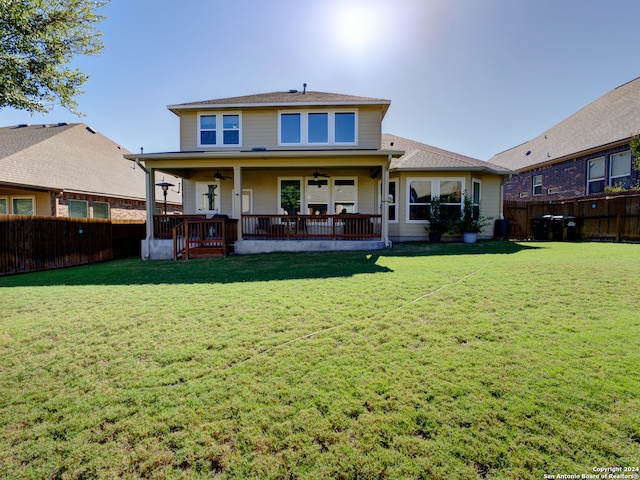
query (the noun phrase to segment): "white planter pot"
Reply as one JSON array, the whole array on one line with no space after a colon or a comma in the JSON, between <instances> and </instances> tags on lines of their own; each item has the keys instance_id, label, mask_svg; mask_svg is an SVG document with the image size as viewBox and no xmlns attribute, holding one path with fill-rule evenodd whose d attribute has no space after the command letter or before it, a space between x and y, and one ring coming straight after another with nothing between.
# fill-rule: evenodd
<instances>
[{"instance_id":1,"label":"white planter pot","mask_svg":"<svg viewBox=\"0 0 640 480\"><path fill-rule=\"evenodd\" d=\"M463 242L466 243L471 244L476 243L477 239L477 233L467 232L463 232L462 234L463 238Z\"/></svg>"}]
</instances>

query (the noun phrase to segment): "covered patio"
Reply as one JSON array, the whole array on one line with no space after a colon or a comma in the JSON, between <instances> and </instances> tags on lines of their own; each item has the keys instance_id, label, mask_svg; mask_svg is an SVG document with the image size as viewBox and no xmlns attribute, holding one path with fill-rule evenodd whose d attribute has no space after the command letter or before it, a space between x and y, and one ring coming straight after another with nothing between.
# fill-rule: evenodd
<instances>
[{"instance_id":1,"label":"covered patio","mask_svg":"<svg viewBox=\"0 0 640 480\"><path fill-rule=\"evenodd\" d=\"M246 254L279 251L314 251L380 249L390 245L388 237L388 210L384 207L388 201L388 172L390 160L403 152L372 150L318 150L301 154L295 151L254 150L238 152L183 152L133 155L127 156L147 172L148 205L154 205L155 190L152 178L156 171L166 172L182 178L183 205L184 215L158 215L157 211L147 210L148 231L142 247L144 259L193 258L197 249L208 255ZM215 231L215 245L209 243ZM182 239L190 239L191 243L181 244Z\"/></svg>"}]
</instances>

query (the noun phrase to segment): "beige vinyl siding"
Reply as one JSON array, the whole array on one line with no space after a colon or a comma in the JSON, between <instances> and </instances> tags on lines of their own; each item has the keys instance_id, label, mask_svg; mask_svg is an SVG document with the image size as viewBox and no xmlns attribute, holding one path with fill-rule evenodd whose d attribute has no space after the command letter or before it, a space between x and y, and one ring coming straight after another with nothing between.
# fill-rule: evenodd
<instances>
[{"instance_id":1,"label":"beige vinyl siding","mask_svg":"<svg viewBox=\"0 0 640 480\"><path fill-rule=\"evenodd\" d=\"M481 184L481 212L483 216L493 218L489 226L485 228L484 234L493 234L493 228L496 219L499 219L500 211L500 188L501 178L496 176L484 176L480 178Z\"/></svg>"},{"instance_id":2,"label":"beige vinyl siding","mask_svg":"<svg viewBox=\"0 0 640 480\"><path fill-rule=\"evenodd\" d=\"M183 199L183 212L186 214L193 214L196 210L196 204L195 197L196 185L195 180L191 179L182 179Z\"/></svg>"},{"instance_id":3,"label":"beige vinyl siding","mask_svg":"<svg viewBox=\"0 0 640 480\"><path fill-rule=\"evenodd\" d=\"M255 148L265 148L269 150L284 149L290 149L295 150L307 148L299 146L286 147L278 145L278 133L279 113L283 109L247 109L242 112L242 142L241 149L248 150ZM377 107L370 107L357 107L358 115L358 145L340 148L352 148L381 149L381 109ZM199 111L182 111L180 119L180 151L212 150L211 146L207 148L198 147L198 114L206 110ZM329 149L336 149L335 145L323 147L315 145L308 148L316 150L324 148ZM337 110L334 108L317 108L318 111ZM291 109L296 111L309 110L307 109Z\"/></svg>"},{"instance_id":4,"label":"beige vinyl siding","mask_svg":"<svg viewBox=\"0 0 640 480\"><path fill-rule=\"evenodd\" d=\"M197 112L193 111L182 112L180 119L180 151L191 151L198 150L197 143L198 130L197 119Z\"/></svg>"},{"instance_id":5,"label":"beige vinyl siding","mask_svg":"<svg viewBox=\"0 0 640 480\"><path fill-rule=\"evenodd\" d=\"M500 176L473 176L468 173L442 172L434 174L415 172L404 172L397 174L391 172L390 179L398 179L397 208L398 224L389 223L389 236L398 240L427 240L429 234L424 228L426 224L420 223L407 222L408 199L407 184L407 178L414 178L421 177L427 179L458 178L464 178L464 187L468 193L472 194L472 179L481 180L481 207L482 215L486 217L493 217L490 223L480 235L489 236L493 235L494 221L499 218L500 206Z\"/></svg>"},{"instance_id":6,"label":"beige vinyl siding","mask_svg":"<svg viewBox=\"0 0 640 480\"><path fill-rule=\"evenodd\" d=\"M358 123L358 143L360 148L373 149L381 149L381 131L382 113L380 108L367 107L369 108L359 108Z\"/></svg>"}]
</instances>

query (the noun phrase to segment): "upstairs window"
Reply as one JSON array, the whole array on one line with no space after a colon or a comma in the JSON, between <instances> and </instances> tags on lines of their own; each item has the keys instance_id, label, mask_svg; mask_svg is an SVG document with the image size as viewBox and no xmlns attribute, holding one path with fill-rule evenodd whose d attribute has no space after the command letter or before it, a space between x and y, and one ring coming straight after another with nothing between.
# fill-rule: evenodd
<instances>
[{"instance_id":1,"label":"upstairs window","mask_svg":"<svg viewBox=\"0 0 640 480\"><path fill-rule=\"evenodd\" d=\"M630 188L631 184L631 151L626 151L610 155L610 171L609 186L613 187Z\"/></svg>"},{"instance_id":2,"label":"upstairs window","mask_svg":"<svg viewBox=\"0 0 640 480\"><path fill-rule=\"evenodd\" d=\"M311 111L309 112L281 112L279 118L279 145L357 145L357 115L355 111Z\"/></svg>"},{"instance_id":3,"label":"upstairs window","mask_svg":"<svg viewBox=\"0 0 640 480\"><path fill-rule=\"evenodd\" d=\"M541 195L542 193L542 175L534 175L533 178L532 184L533 190L533 194L534 196Z\"/></svg>"},{"instance_id":4,"label":"upstairs window","mask_svg":"<svg viewBox=\"0 0 640 480\"><path fill-rule=\"evenodd\" d=\"M239 113L221 113L219 114L198 114L198 146L203 147L241 146L241 117Z\"/></svg>"}]
</instances>

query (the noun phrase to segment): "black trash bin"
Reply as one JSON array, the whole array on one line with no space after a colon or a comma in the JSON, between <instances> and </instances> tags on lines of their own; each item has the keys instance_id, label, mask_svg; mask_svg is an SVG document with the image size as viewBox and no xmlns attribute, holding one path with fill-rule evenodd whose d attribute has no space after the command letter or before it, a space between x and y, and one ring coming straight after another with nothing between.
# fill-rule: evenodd
<instances>
[{"instance_id":1,"label":"black trash bin","mask_svg":"<svg viewBox=\"0 0 640 480\"><path fill-rule=\"evenodd\" d=\"M551 222L551 227L552 237L554 241L572 241L577 239L577 219L572 216L553 216Z\"/></svg>"},{"instance_id":2,"label":"black trash bin","mask_svg":"<svg viewBox=\"0 0 640 480\"><path fill-rule=\"evenodd\" d=\"M494 232L494 238L499 240L503 240L508 238L510 230L510 223L509 219L498 219L495 221Z\"/></svg>"},{"instance_id":3,"label":"black trash bin","mask_svg":"<svg viewBox=\"0 0 640 480\"><path fill-rule=\"evenodd\" d=\"M543 215L545 216L538 217L531 219L531 228L534 240L544 241L548 241L553 239L551 226L553 217L552 215Z\"/></svg>"}]
</instances>

